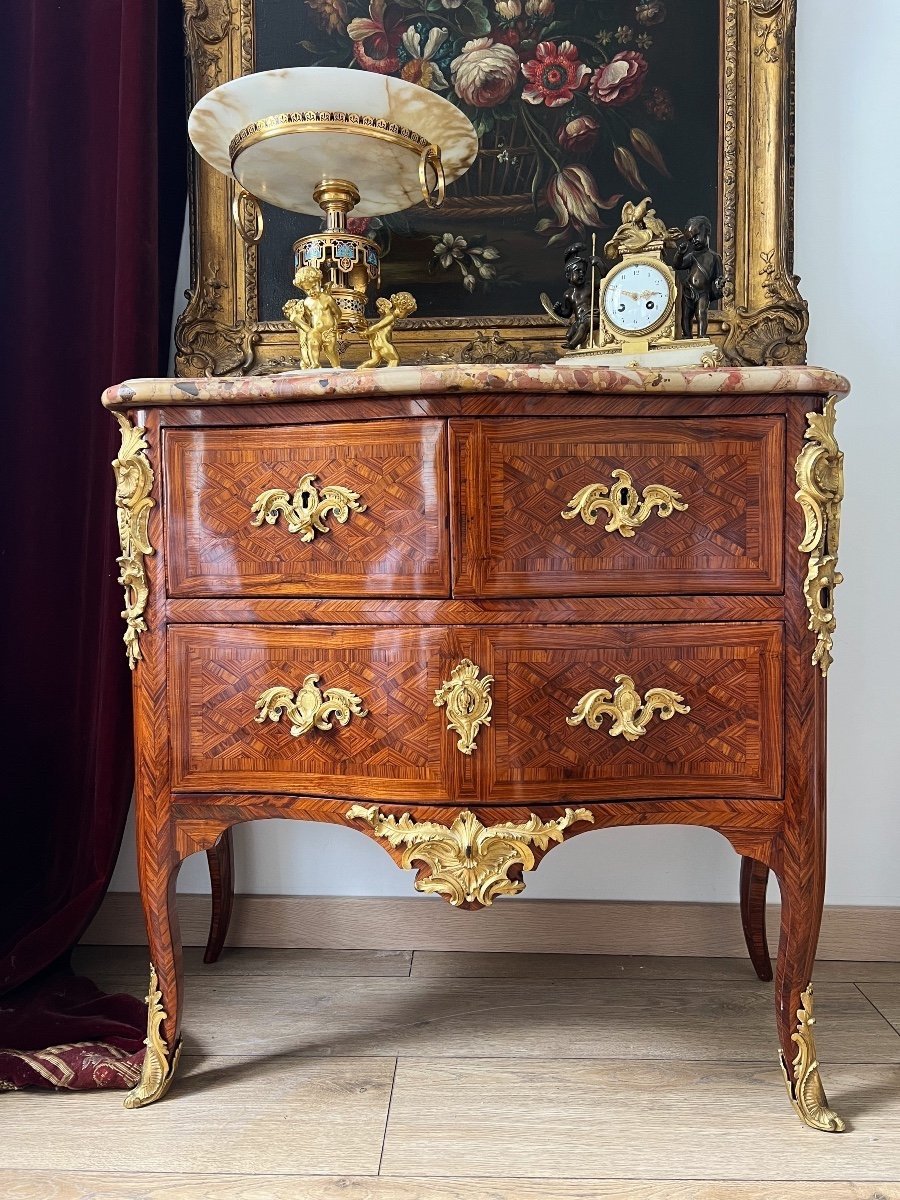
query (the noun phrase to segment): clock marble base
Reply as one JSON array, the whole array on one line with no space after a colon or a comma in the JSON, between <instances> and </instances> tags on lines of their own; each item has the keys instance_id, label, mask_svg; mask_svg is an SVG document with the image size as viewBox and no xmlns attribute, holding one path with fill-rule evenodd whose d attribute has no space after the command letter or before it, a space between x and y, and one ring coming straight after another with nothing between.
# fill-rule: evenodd
<instances>
[{"instance_id":1,"label":"clock marble base","mask_svg":"<svg viewBox=\"0 0 900 1200\"><path fill-rule=\"evenodd\" d=\"M662 367L715 367L723 361L722 352L715 343L707 339L692 339L635 353L621 350L609 351L577 351L556 360L556 366L585 367L643 367L647 368Z\"/></svg>"}]
</instances>

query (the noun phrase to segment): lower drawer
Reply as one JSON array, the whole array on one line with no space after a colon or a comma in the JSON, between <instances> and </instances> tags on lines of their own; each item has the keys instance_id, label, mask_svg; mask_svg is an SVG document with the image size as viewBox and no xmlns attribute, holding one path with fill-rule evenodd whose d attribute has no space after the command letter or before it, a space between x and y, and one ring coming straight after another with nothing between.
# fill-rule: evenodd
<instances>
[{"instance_id":1,"label":"lower drawer","mask_svg":"<svg viewBox=\"0 0 900 1200\"><path fill-rule=\"evenodd\" d=\"M778 623L511 627L343 627L171 626L169 632L173 782L175 791L256 791L391 801L529 804L663 797L780 797L782 793L783 631Z\"/></svg>"}]
</instances>

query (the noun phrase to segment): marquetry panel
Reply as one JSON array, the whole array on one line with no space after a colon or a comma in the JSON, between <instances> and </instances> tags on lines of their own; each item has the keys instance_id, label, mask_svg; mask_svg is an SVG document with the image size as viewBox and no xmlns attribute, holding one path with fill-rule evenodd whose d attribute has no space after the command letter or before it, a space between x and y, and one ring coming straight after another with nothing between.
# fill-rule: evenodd
<instances>
[{"instance_id":1,"label":"marquetry panel","mask_svg":"<svg viewBox=\"0 0 900 1200\"><path fill-rule=\"evenodd\" d=\"M445 596L449 594L446 431L442 421L400 420L265 428L166 430L164 437L167 585L172 596ZM292 497L302 476L314 473L318 489L334 484L358 493L365 511L352 511L343 525L332 515L326 516L327 532L317 531L310 542L291 532L283 514L272 524L253 525L251 509L256 497L270 489L282 489Z\"/></svg>"},{"instance_id":2,"label":"marquetry panel","mask_svg":"<svg viewBox=\"0 0 900 1200\"><path fill-rule=\"evenodd\" d=\"M487 630L483 635L483 667L495 676L493 720L483 744L491 764L491 781L484 794L485 802L504 803L703 796L776 798L782 795L782 685L783 655L780 624L556 627ZM599 730L566 724L579 698L596 688L616 689L615 676L629 674L642 698L649 688L664 687L681 695L691 710L664 720L655 712L643 735L631 741L610 734L611 719L606 715Z\"/></svg>"},{"instance_id":3,"label":"marquetry panel","mask_svg":"<svg viewBox=\"0 0 900 1200\"><path fill-rule=\"evenodd\" d=\"M169 675L172 687L173 790L264 791L355 798L448 799L448 793L441 762L444 720L431 701L443 670L439 652L447 634L440 629L172 626L169 631ZM321 676L319 688L344 688L359 695L368 711L328 730L312 729L300 737L291 736L289 718L256 723L255 701L269 688L284 686L296 691L313 672Z\"/></svg>"},{"instance_id":4,"label":"marquetry panel","mask_svg":"<svg viewBox=\"0 0 900 1200\"><path fill-rule=\"evenodd\" d=\"M763 417L624 420L495 419L451 421L451 460L455 490L455 595L466 596L777 592L782 586L784 423L780 416ZM615 489L614 470L627 471L638 493L655 484L675 490L687 508L662 517L655 509L630 537L604 528L610 518L601 511L595 525L560 516L580 489L596 483Z\"/></svg>"}]
</instances>

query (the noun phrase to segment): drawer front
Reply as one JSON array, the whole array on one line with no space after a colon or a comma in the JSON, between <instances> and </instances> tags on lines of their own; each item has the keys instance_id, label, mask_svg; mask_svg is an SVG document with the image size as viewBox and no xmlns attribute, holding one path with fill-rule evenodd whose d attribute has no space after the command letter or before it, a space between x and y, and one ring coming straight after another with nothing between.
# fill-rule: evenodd
<instances>
[{"instance_id":1,"label":"drawer front","mask_svg":"<svg viewBox=\"0 0 900 1200\"><path fill-rule=\"evenodd\" d=\"M461 801L470 804L528 804L672 797L781 797L783 751L783 629L776 623L716 625L372 628L352 627L171 626L169 632L173 782L175 791L263 791L402 802Z\"/></svg>"},{"instance_id":2,"label":"drawer front","mask_svg":"<svg viewBox=\"0 0 900 1200\"><path fill-rule=\"evenodd\" d=\"M167 525L166 554L169 593L173 596L448 596L450 584L447 523L446 430L442 422L413 420L368 422L265 429L167 430L164 439Z\"/></svg>"},{"instance_id":3,"label":"drawer front","mask_svg":"<svg viewBox=\"0 0 900 1200\"><path fill-rule=\"evenodd\" d=\"M755 624L555 627L487 631L483 668L495 676L493 715L483 746L492 767L483 799L492 803L528 803L673 797L736 797L779 798L782 794L783 722L783 637L780 623Z\"/></svg>"},{"instance_id":4,"label":"drawer front","mask_svg":"<svg viewBox=\"0 0 900 1200\"><path fill-rule=\"evenodd\" d=\"M171 626L169 632L170 715L173 755L173 788L177 791L261 791L367 799L447 800L448 794L441 762L443 721L432 701L440 675L439 650L446 633L440 629Z\"/></svg>"},{"instance_id":5,"label":"drawer front","mask_svg":"<svg viewBox=\"0 0 900 1200\"><path fill-rule=\"evenodd\" d=\"M784 466L784 419L777 417L666 420L494 419L450 422L456 521L454 591L457 596L529 596L678 593L687 594L774 592L782 590Z\"/></svg>"}]
</instances>

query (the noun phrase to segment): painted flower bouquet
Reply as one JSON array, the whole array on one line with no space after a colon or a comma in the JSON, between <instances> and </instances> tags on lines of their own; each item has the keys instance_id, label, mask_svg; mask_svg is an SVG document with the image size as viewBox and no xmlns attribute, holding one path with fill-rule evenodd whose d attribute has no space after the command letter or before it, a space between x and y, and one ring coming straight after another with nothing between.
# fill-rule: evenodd
<instances>
[{"instance_id":1,"label":"painted flower bouquet","mask_svg":"<svg viewBox=\"0 0 900 1200\"><path fill-rule=\"evenodd\" d=\"M641 193L652 191L640 173L648 169L669 175L661 152L647 126L671 118L672 101L666 89L652 86L652 48L667 14L663 0L444 0L304 0L314 19L305 23L310 35L301 45L313 63L356 66L360 69L399 76L447 97L470 117L480 137L477 165L451 188L443 213L447 217L521 218L533 211L536 231L551 244L603 223L600 213L617 205L616 180ZM470 291L476 278L492 278L494 250L443 234L435 240L434 256L445 269L458 266Z\"/></svg>"}]
</instances>

